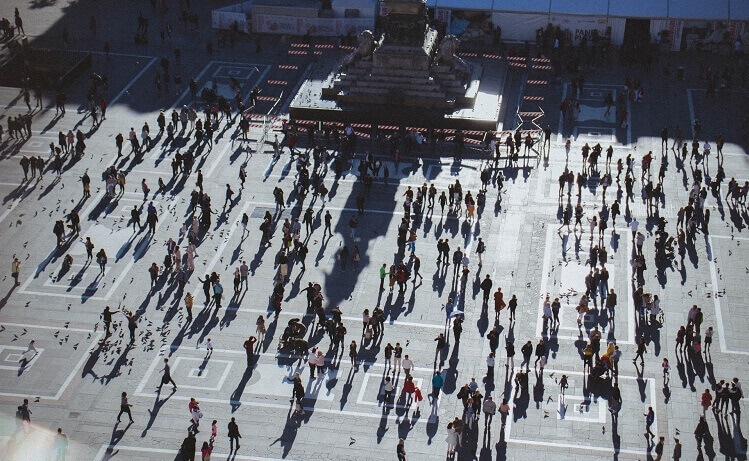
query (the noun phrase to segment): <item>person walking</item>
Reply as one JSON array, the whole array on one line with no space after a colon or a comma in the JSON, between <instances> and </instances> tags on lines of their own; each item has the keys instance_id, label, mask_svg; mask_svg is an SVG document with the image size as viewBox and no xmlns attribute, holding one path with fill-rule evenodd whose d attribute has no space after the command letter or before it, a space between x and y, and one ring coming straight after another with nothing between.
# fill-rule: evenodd
<instances>
[{"instance_id":1,"label":"person walking","mask_svg":"<svg viewBox=\"0 0 749 461\"><path fill-rule=\"evenodd\" d=\"M410 359L408 354L406 354L402 362L402 367L406 376L407 377L411 376L411 370L413 369L414 365L413 361Z\"/></svg>"},{"instance_id":2,"label":"person walking","mask_svg":"<svg viewBox=\"0 0 749 461\"><path fill-rule=\"evenodd\" d=\"M176 391L177 387L171 375L171 371L168 358L164 358L164 368L161 370L163 374L162 375L160 384L157 389L159 393L163 385L169 383L173 384L173 390Z\"/></svg>"},{"instance_id":3,"label":"person walking","mask_svg":"<svg viewBox=\"0 0 749 461\"><path fill-rule=\"evenodd\" d=\"M398 461L407 461L406 454L405 445L405 441L401 438L398 442L396 449L396 452Z\"/></svg>"},{"instance_id":4,"label":"person walking","mask_svg":"<svg viewBox=\"0 0 749 461\"><path fill-rule=\"evenodd\" d=\"M663 451L664 451L665 437L661 436L660 436L658 441L654 449L656 456L654 459L655 461L659 461L662 459Z\"/></svg>"},{"instance_id":5,"label":"person walking","mask_svg":"<svg viewBox=\"0 0 749 461\"><path fill-rule=\"evenodd\" d=\"M701 396L701 405L703 409L703 412L702 416L704 417L708 408L712 405L713 398L710 392L710 390L708 387Z\"/></svg>"},{"instance_id":6,"label":"person walking","mask_svg":"<svg viewBox=\"0 0 749 461\"><path fill-rule=\"evenodd\" d=\"M228 424L228 436L230 444L230 453L237 451L240 447L239 439L243 437L240 435L239 429L234 417L233 416ZM236 447L233 446L236 442Z\"/></svg>"},{"instance_id":7,"label":"person walking","mask_svg":"<svg viewBox=\"0 0 749 461\"><path fill-rule=\"evenodd\" d=\"M646 418L645 420L646 430L644 434L646 437L650 437L654 438L655 436L651 429L653 422L654 424L655 415L652 406L650 406L647 413L643 414Z\"/></svg>"},{"instance_id":8,"label":"person walking","mask_svg":"<svg viewBox=\"0 0 749 461\"><path fill-rule=\"evenodd\" d=\"M523 356L523 360L520 365L521 370L524 363L526 366L526 372L529 372L530 359L533 352L533 346L531 340L528 340L521 348L521 352Z\"/></svg>"},{"instance_id":9,"label":"person walking","mask_svg":"<svg viewBox=\"0 0 749 461\"><path fill-rule=\"evenodd\" d=\"M104 274L106 269L107 260L107 256L105 251L103 247L97 253L96 258L98 265L99 263L100 270L100 274Z\"/></svg>"},{"instance_id":10,"label":"person walking","mask_svg":"<svg viewBox=\"0 0 749 461\"><path fill-rule=\"evenodd\" d=\"M534 363L534 369L539 362L547 355L547 348L544 342L541 338L536 346L535 351L536 359ZM542 372L543 370L544 362L541 364Z\"/></svg>"},{"instance_id":11,"label":"person walking","mask_svg":"<svg viewBox=\"0 0 749 461\"><path fill-rule=\"evenodd\" d=\"M432 393L429 397L432 401L433 404L437 404L439 400L441 390L444 384L444 379L441 375L440 371L438 369L434 374L432 381L432 389L433 389Z\"/></svg>"},{"instance_id":12,"label":"person walking","mask_svg":"<svg viewBox=\"0 0 749 461\"><path fill-rule=\"evenodd\" d=\"M482 410L485 416L485 427L490 426L492 422L494 414L496 413L497 407L496 403L493 400L492 396L488 396L484 402L482 406Z\"/></svg>"},{"instance_id":13,"label":"person walking","mask_svg":"<svg viewBox=\"0 0 749 461\"><path fill-rule=\"evenodd\" d=\"M488 305L488 302L491 295L491 290L493 286L493 283L489 274L487 274L482 282L481 281L480 287L483 293L483 305ZM498 316L498 311L497 314Z\"/></svg>"},{"instance_id":14,"label":"person walking","mask_svg":"<svg viewBox=\"0 0 749 461\"><path fill-rule=\"evenodd\" d=\"M29 425L30 425L31 421L31 414L33 413L29 408L29 403L28 399L24 399L23 401L23 405L19 407L20 414L21 418L22 421Z\"/></svg>"},{"instance_id":15,"label":"person walking","mask_svg":"<svg viewBox=\"0 0 749 461\"><path fill-rule=\"evenodd\" d=\"M14 280L14 286L16 286L20 285L19 281L19 277L21 265L20 259L15 255L14 254L13 259L13 260L11 264L11 274Z\"/></svg>"},{"instance_id":16,"label":"person walking","mask_svg":"<svg viewBox=\"0 0 749 461\"><path fill-rule=\"evenodd\" d=\"M327 235L331 237L333 236L331 225L332 225L332 215L331 215L329 210L326 210L326 212L324 218L324 229L323 238Z\"/></svg>"},{"instance_id":17,"label":"person walking","mask_svg":"<svg viewBox=\"0 0 749 461\"><path fill-rule=\"evenodd\" d=\"M117 417L117 423L120 423L121 418L122 414L127 414L129 418L130 423L133 423L134 421L132 417L131 410L132 405L128 401L128 397L127 392L122 392L121 397L121 402L120 411Z\"/></svg>"},{"instance_id":18,"label":"person walking","mask_svg":"<svg viewBox=\"0 0 749 461\"><path fill-rule=\"evenodd\" d=\"M645 338L641 337L639 341L638 340L636 355L632 361L632 362L636 364L638 356L640 358L641 364L644 368L644 353L646 353L647 352L645 342Z\"/></svg>"},{"instance_id":19,"label":"person walking","mask_svg":"<svg viewBox=\"0 0 749 461\"><path fill-rule=\"evenodd\" d=\"M697 444L698 450L702 449L702 443L704 438L709 432L709 427L706 420L705 415L700 416L698 424L695 429L694 434Z\"/></svg>"}]
</instances>

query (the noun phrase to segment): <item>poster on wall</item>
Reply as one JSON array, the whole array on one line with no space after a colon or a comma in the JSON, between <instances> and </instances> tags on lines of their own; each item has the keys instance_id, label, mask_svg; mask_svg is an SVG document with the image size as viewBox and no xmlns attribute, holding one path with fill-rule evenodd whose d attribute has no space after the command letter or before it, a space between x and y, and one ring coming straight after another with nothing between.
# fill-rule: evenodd
<instances>
[{"instance_id":1,"label":"poster on wall","mask_svg":"<svg viewBox=\"0 0 749 461\"><path fill-rule=\"evenodd\" d=\"M435 11L435 21L443 23L449 28L451 19L451 10L447 9L437 8Z\"/></svg>"},{"instance_id":2,"label":"poster on wall","mask_svg":"<svg viewBox=\"0 0 749 461\"><path fill-rule=\"evenodd\" d=\"M593 35L593 31L596 30L600 36L605 35L607 24L607 19L603 17L587 17L567 15L550 15L549 22L560 27L563 31L566 29L570 31L574 44L578 46L584 36L590 41Z\"/></svg>"},{"instance_id":3,"label":"poster on wall","mask_svg":"<svg viewBox=\"0 0 749 461\"><path fill-rule=\"evenodd\" d=\"M742 21L729 21L728 31L729 31L732 42L735 42L738 37L742 37L746 31L746 22Z\"/></svg>"},{"instance_id":4,"label":"poster on wall","mask_svg":"<svg viewBox=\"0 0 749 461\"><path fill-rule=\"evenodd\" d=\"M298 29L297 24L297 17L258 14L254 15L255 25L254 31L262 33L289 34L296 34Z\"/></svg>"},{"instance_id":5,"label":"poster on wall","mask_svg":"<svg viewBox=\"0 0 749 461\"><path fill-rule=\"evenodd\" d=\"M373 28L374 24L374 18L308 18L273 15L254 15L255 24L255 31L261 33L300 35L309 34L315 36L334 36L351 34L356 35L365 30Z\"/></svg>"},{"instance_id":6,"label":"poster on wall","mask_svg":"<svg viewBox=\"0 0 749 461\"><path fill-rule=\"evenodd\" d=\"M239 12L231 12L212 10L212 27L215 29L225 30L229 29L234 22L237 22L238 30L242 32L249 33L249 25L247 19L247 14Z\"/></svg>"}]
</instances>

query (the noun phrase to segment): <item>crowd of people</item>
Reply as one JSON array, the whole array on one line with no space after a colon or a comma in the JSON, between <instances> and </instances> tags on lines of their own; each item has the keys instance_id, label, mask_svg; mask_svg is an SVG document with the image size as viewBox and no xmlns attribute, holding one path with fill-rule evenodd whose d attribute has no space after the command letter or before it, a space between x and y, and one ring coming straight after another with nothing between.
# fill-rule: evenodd
<instances>
[{"instance_id":1,"label":"crowd of people","mask_svg":"<svg viewBox=\"0 0 749 461\"><path fill-rule=\"evenodd\" d=\"M574 302L580 341L575 344L583 367L582 393L587 396L593 387L607 398L614 433L625 404L619 386L621 347L603 334L615 321L620 296L609 284L611 262L609 236L621 233L615 222L621 214L630 230L633 251L627 257L632 267L631 298L636 311L633 367L640 378L644 375L645 357L654 332L664 326L664 310L651 278L644 277L650 263L658 273L672 267L686 277L685 256L696 249L698 234L710 234L710 197L725 198L728 208L745 212L749 181L727 180L723 165L724 136L719 134L713 145L700 138L701 124L695 119L689 143L679 126L661 131L661 153L632 154L617 156L613 146L582 144L578 163L569 140L565 145L566 164L558 179L558 232L562 241L588 239L584 293ZM387 314L381 307L365 308L361 314L362 329L344 322L342 307L327 305L320 284L312 281L302 290L307 302L303 318L292 318L278 337L278 351L309 365L309 380L320 380L331 367L340 370L347 351L352 374L364 363L383 360L386 369L377 395L384 415L398 407L418 414L425 396L433 414L437 412L446 378L445 358L458 347L468 315L463 308L471 272L491 261L485 239L473 234L491 195L501 202L505 179L503 171L520 167L518 160L551 153L551 127L545 128L539 141L529 132L487 133L479 175L481 186L475 191L465 190L459 178L442 191L430 183L406 187L400 197L402 212L393 244L395 259L376 264L380 291L401 299L423 279L422 243L416 244L426 216L449 220L464 222L471 230L469 248L439 236L436 261L424 261L442 282L451 277L444 332L438 335L428 390L415 385L415 366L406 342L384 341ZM431 130L402 130L391 134L373 133L371 147L383 156L364 149L352 125L285 123L280 137L273 141L273 160L278 163L286 154L296 171L291 186L273 188L274 211L266 210L259 223L259 246L266 250L275 244L273 284L268 289L268 314L257 317L255 333L244 344L248 368L254 367L267 331L266 319L279 318L292 271L305 272L310 238L322 230L322 240L333 238L333 215L326 209L320 226L313 217L329 197L330 173L341 178L347 161L357 160L358 173L353 192L358 212L337 217L348 225L332 269L358 273L363 257L358 230L369 201L390 181L390 166L397 168L403 156L419 155L422 144L444 142ZM194 278L202 289L204 310L225 308L221 270L195 276L195 259L218 215L218 225L229 224L231 212L240 199L247 177L246 162L238 167L238 185L226 184L222 210L207 192L199 159L211 153L216 132L233 127L232 139L246 139L250 125L240 86L233 103L217 93L217 79L199 91L194 78L188 84L195 103L157 114L153 138L148 120L114 137L118 160L141 160L150 149L170 149L172 177L166 182L159 178L156 192L141 179L142 203L129 208L133 233L156 237L158 223L169 217L153 202L159 194L178 193L177 183L195 179L182 223L165 239L163 255L142 264L151 282L147 296L174 289L186 313L183 329L195 322L194 295L185 287ZM503 432L508 418L519 418L530 399L531 360L537 382L542 381L550 356L549 341L559 333L564 295L547 293L540 304L541 336L521 342L519 367L514 364L518 294L506 295L488 274L476 283L482 294L481 313L495 312L485 337L489 345L485 376L471 378L455 393L464 410L444 427L449 458L478 435L482 412L485 432L490 433L496 412ZM700 364L710 363L714 326L702 329L704 314L695 303L675 335L674 362L693 373ZM694 432L700 447L708 432L706 411L711 408L720 427L740 419L742 390L739 378L724 378L700 395L702 414ZM26 182L41 177L48 167L61 177L64 161L83 158L88 137L79 129L59 130L57 143L51 142L49 158L23 156L19 161ZM80 239L81 219L75 208L52 226L58 254L64 256L58 282L74 263L69 247L80 240L86 248L86 264L96 260L101 278L106 272L109 255L90 238ZM688 198L678 205L675 226L663 215L664 185L671 162L688 177ZM191 397L188 407L190 425L180 450L187 459L194 459L201 420L210 410ZM94 128L106 117L105 79L91 78L86 107ZM118 200L125 194L128 169L110 165L100 172L107 200ZM617 125L626 124L626 98L642 100L642 85L628 78L616 101L606 97L607 112L616 104ZM8 135L20 142L31 135L32 110L28 88L21 94L30 111L8 120ZM252 270L243 259L227 275L233 278L233 293L228 305L237 305L249 286ZM294 414L304 418L306 396L302 367L290 377ZM108 342L114 314L124 314L133 345L141 312L113 311L107 307L101 315ZM560 107L567 124L577 118L584 80L576 77L571 95ZM652 407L644 415L648 452L663 455L665 438L650 431L655 417ZM181 76L170 74L170 61L165 57L154 81L159 93L171 84L180 92ZM218 436L218 420L212 419L210 435L200 448L203 461L209 460ZM240 432L235 417L226 425L231 453L239 449ZM638 217L654 225L653 251L648 251ZM167 384L178 390L166 357L157 391ZM134 423L128 392L122 392L117 423L124 414ZM456 158L465 154L465 137L459 130L451 140ZM91 196L91 180L87 169L80 178L83 201ZM26 399L17 414L21 425L30 424L32 414ZM247 213L236 219L242 226L242 242L253 233ZM148 18L140 14L136 42L148 35ZM666 356L660 364L665 386L669 385L671 364ZM60 428L55 442L59 453L67 451L67 438ZM506 387L494 386L498 368L504 364ZM56 96L57 114L65 115L65 93ZM566 374L557 381L563 397L570 386ZM399 459L406 460L405 440L399 440L396 450ZM12 271L17 285L21 262L14 257ZM208 361L214 350L210 337L203 343ZM681 457L681 444L676 437L673 458ZM644 204L645 216L635 216L636 203ZM252 88L250 102L253 107L261 90ZM16 9L16 28L23 34L22 22ZM312 339L321 330L329 340ZM298 210L284 218L287 207ZM558 350L556 358L573 350ZM7 35L6 19L0 29Z\"/></svg>"}]
</instances>

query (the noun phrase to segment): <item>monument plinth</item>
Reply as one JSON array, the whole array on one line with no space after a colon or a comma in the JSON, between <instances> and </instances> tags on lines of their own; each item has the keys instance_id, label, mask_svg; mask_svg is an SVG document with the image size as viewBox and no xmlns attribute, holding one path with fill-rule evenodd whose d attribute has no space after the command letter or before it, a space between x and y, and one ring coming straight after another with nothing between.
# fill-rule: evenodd
<instances>
[{"instance_id":1,"label":"monument plinth","mask_svg":"<svg viewBox=\"0 0 749 461\"><path fill-rule=\"evenodd\" d=\"M359 35L357 48L343 59L339 66L332 70L324 80L310 79L305 82L290 105L291 118L366 123L404 123L414 126L429 126L492 129L496 126L499 110L499 93L487 96L496 103L479 105L479 111L474 111L484 68L478 62L466 63L456 55L459 42L456 37L449 35L440 40L437 31L428 26L425 0L385 0L386 16L384 23L384 33L377 38L368 30ZM424 108L433 109L425 113Z\"/></svg>"}]
</instances>

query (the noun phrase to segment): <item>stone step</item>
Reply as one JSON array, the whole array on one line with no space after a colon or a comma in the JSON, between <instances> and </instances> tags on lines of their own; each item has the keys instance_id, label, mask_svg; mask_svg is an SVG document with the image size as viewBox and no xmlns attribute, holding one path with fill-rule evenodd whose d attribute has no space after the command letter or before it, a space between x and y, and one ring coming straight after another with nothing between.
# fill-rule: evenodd
<instances>
[{"instance_id":1,"label":"stone step","mask_svg":"<svg viewBox=\"0 0 749 461\"><path fill-rule=\"evenodd\" d=\"M360 89L364 88L371 89L378 89L387 91L390 90L417 91L428 93L426 92L445 96L445 92L437 85L424 85L418 86L399 84L395 84L384 82L359 82L356 84L349 87L352 89Z\"/></svg>"},{"instance_id":2,"label":"stone step","mask_svg":"<svg viewBox=\"0 0 749 461\"><path fill-rule=\"evenodd\" d=\"M337 99L344 102L352 103L397 104L397 101L393 101L393 96L387 93L360 92L360 93L355 92L353 93L341 93ZM453 108L455 104L455 100L444 100L440 98L411 92L403 92L402 97L409 100L409 106L415 106L429 108Z\"/></svg>"},{"instance_id":3,"label":"stone step","mask_svg":"<svg viewBox=\"0 0 749 461\"><path fill-rule=\"evenodd\" d=\"M425 70L423 71L379 68L367 69L351 68L345 73L352 75L359 75L357 76L366 75L391 76L395 77L398 76L420 76L425 77L429 76L429 72Z\"/></svg>"},{"instance_id":4,"label":"stone step","mask_svg":"<svg viewBox=\"0 0 749 461\"><path fill-rule=\"evenodd\" d=\"M413 88L410 89L403 89L399 92L405 96L428 98L443 101L448 100L442 92L436 91ZM369 87L353 87L346 91L342 91L341 94L363 94L387 96L394 93L392 89Z\"/></svg>"}]
</instances>

